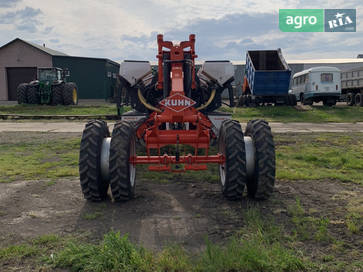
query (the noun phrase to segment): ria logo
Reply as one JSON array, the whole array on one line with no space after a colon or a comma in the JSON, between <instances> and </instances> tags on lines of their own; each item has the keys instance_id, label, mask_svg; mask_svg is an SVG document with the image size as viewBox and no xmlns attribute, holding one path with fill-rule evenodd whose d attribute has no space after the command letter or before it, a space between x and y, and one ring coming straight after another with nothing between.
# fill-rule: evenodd
<instances>
[{"instance_id":1,"label":"ria logo","mask_svg":"<svg viewBox=\"0 0 363 272\"><path fill-rule=\"evenodd\" d=\"M337 13L335 16L336 20L332 20L328 21L329 27L329 28L333 28L346 25L348 24L352 24L353 22L350 18L349 16L345 16L343 22L343 17L344 13Z\"/></svg>"},{"instance_id":2,"label":"ria logo","mask_svg":"<svg viewBox=\"0 0 363 272\"><path fill-rule=\"evenodd\" d=\"M325 31L328 32L355 32L356 30L356 10L354 9L326 9L325 12Z\"/></svg>"},{"instance_id":3,"label":"ria logo","mask_svg":"<svg viewBox=\"0 0 363 272\"><path fill-rule=\"evenodd\" d=\"M183 95L177 94L175 94L171 96L164 99L160 102L160 104L167 108L176 112L178 112L182 111L187 108L191 107L197 103L193 100Z\"/></svg>"}]
</instances>

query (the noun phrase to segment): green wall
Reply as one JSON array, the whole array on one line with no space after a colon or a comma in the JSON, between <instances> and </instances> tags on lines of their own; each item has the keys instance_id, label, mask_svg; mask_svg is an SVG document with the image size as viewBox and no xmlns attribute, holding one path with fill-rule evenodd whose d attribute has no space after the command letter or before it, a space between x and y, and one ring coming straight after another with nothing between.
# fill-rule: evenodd
<instances>
[{"instance_id":1,"label":"green wall","mask_svg":"<svg viewBox=\"0 0 363 272\"><path fill-rule=\"evenodd\" d=\"M116 80L114 76L119 74L119 64L118 64L106 59L88 58L80 57L58 56L53 56L53 67L68 68L70 72L70 77L66 80L77 83L78 89L78 94L80 99L108 99L112 94Z\"/></svg>"}]
</instances>

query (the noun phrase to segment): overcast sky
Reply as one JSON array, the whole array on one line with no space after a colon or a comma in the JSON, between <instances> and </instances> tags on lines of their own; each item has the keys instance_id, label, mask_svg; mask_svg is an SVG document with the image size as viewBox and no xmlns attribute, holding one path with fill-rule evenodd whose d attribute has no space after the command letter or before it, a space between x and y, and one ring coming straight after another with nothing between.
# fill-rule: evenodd
<instances>
[{"instance_id":1,"label":"overcast sky","mask_svg":"<svg viewBox=\"0 0 363 272\"><path fill-rule=\"evenodd\" d=\"M237 1L211 0L100 0L0 0L0 46L17 37L40 44L45 43L47 47L72 55L109 58L119 62L124 59L149 60L156 60L156 34L163 33L166 40L180 41L188 39L189 33L195 33L198 60L218 59L244 60L246 49L271 49L282 48L285 59L338 58L350 58L363 53L363 0L357 0L283 0L279 1L263 0L256 1L246 0ZM357 33L284 33L278 29L278 12L279 8L357 8Z\"/></svg>"}]
</instances>

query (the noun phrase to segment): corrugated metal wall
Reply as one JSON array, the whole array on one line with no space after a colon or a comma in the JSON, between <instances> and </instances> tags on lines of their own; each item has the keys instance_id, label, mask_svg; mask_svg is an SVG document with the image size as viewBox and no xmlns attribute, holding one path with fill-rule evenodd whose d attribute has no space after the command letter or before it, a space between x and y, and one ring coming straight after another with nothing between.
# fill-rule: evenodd
<instances>
[{"instance_id":1,"label":"corrugated metal wall","mask_svg":"<svg viewBox=\"0 0 363 272\"><path fill-rule=\"evenodd\" d=\"M116 81L115 77L119 72L119 65L106 59L61 56L53 56L53 66L65 69L68 68L70 72L70 76L67 80L77 83L78 88L79 99L108 99L111 95Z\"/></svg>"}]
</instances>

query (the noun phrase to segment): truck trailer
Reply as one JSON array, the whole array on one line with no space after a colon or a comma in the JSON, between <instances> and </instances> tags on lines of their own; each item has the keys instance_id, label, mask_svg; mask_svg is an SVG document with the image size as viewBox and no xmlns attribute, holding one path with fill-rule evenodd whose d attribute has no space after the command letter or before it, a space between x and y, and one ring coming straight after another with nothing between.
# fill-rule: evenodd
<instances>
[{"instance_id":1,"label":"truck trailer","mask_svg":"<svg viewBox=\"0 0 363 272\"><path fill-rule=\"evenodd\" d=\"M363 107L363 67L358 67L360 68L355 68L341 73L341 81L342 95L342 99L346 101L347 105L351 106L355 105Z\"/></svg>"},{"instance_id":2,"label":"truck trailer","mask_svg":"<svg viewBox=\"0 0 363 272\"><path fill-rule=\"evenodd\" d=\"M282 55L281 49L275 50L257 50L247 51L246 56L246 60L245 73L242 90L242 94L239 99L239 106L257 106L266 104L283 105L296 105L296 100L294 96L288 94L291 74L291 70Z\"/></svg>"}]
</instances>

